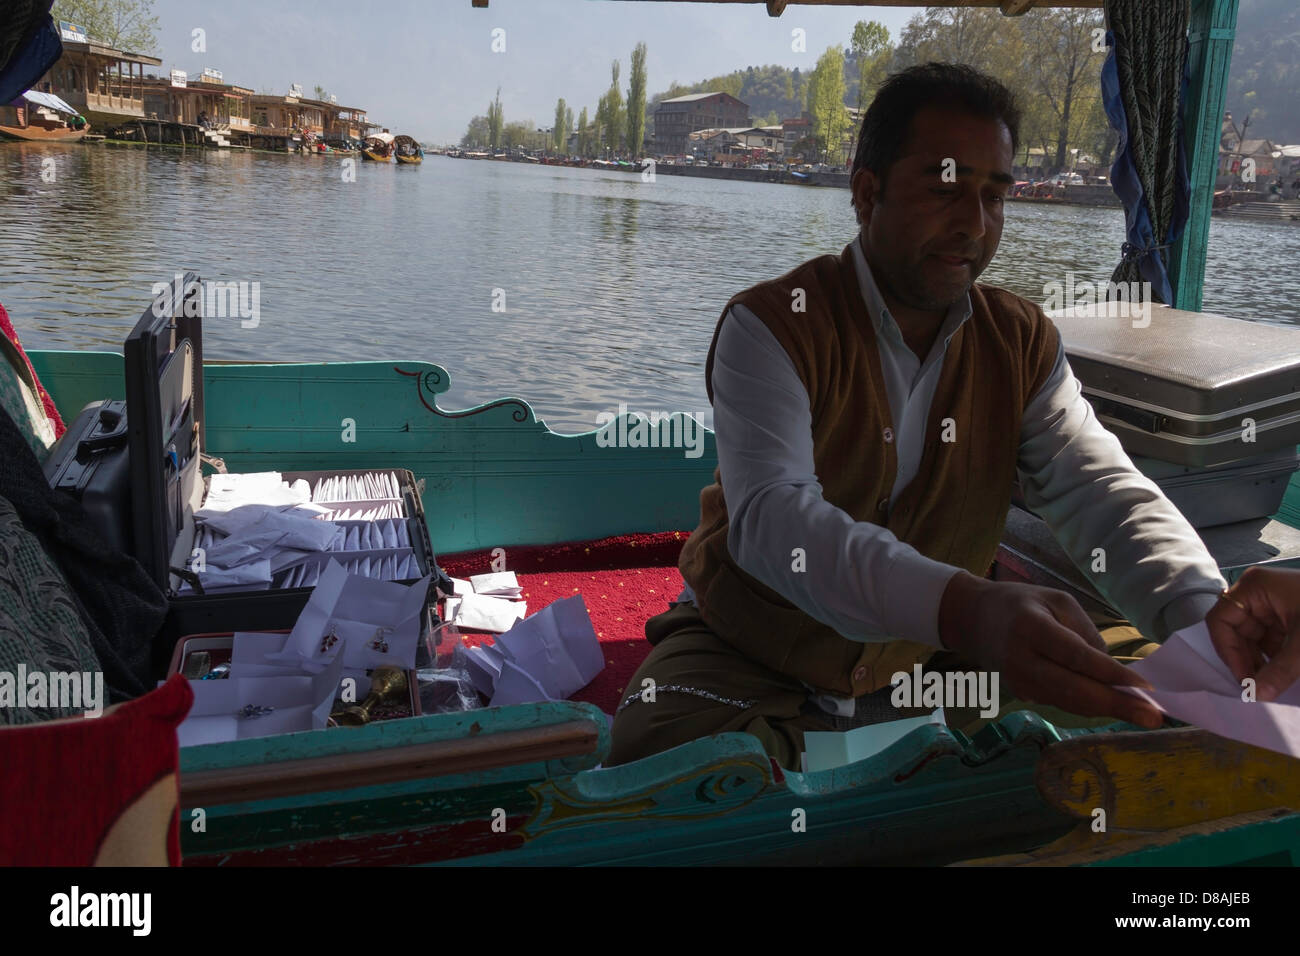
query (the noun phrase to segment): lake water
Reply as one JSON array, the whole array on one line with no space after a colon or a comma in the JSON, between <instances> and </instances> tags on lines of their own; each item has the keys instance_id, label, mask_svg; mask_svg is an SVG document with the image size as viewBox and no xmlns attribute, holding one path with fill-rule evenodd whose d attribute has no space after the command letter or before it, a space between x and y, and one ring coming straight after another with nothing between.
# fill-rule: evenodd
<instances>
[{"instance_id":1,"label":"lake water","mask_svg":"<svg viewBox=\"0 0 1300 956\"><path fill-rule=\"evenodd\" d=\"M260 323L247 329L235 318L205 324L205 351L210 358L284 361L425 360L448 368L453 386L441 405L457 409L507 396L524 398L556 431L584 431L597 426L596 414L625 402L630 410L706 412L703 365L720 308L732 294L817 254L840 251L857 230L847 191L658 175L650 184L630 174L429 157L421 168L356 162L355 181L345 181L340 157L7 144L0 147L0 298L29 348L118 350L158 281L190 268L206 279L260 282ZM1124 236L1120 210L1012 203L998 254L982 279L1042 302L1045 282L1064 281L1067 269L1093 281L1108 279ZM1214 220L1211 231L1204 308L1240 317L1300 325L1300 227ZM54 183L41 179L47 157L54 157Z\"/></svg>"}]
</instances>

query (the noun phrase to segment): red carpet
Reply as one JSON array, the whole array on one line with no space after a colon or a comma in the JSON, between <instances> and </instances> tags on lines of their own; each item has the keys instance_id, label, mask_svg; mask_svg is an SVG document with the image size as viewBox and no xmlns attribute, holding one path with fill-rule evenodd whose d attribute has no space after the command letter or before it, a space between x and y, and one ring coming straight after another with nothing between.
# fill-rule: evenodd
<instances>
[{"instance_id":1,"label":"red carpet","mask_svg":"<svg viewBox=\"0 0 1300 956\"><path fill-rule=\"evenodd\" d=\"M593 703L612 715L628 682L652 646L644 639L645 620L668 609L668 601L675 600L684 585L676 561L690 532L681 531L617 536L598 540L543 546L506 548L505 567L516 572L530 616L554 601L578 593L582 595L606 657L606 669L571 699ZM439 563L449 575L461 578L491 571L491 549L440 556ZM467 643L477 643L475 635L466 634Z\"/></svg>"}]
</instances>

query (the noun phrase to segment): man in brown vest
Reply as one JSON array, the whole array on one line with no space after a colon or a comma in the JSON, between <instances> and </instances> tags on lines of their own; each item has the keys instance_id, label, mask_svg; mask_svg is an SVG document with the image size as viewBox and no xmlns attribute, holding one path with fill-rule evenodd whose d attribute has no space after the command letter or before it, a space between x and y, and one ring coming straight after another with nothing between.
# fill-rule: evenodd
<instances>
[{"instance_id":1,"label":"man in brown vest","mask_svg":"<svg viewBox=\"0 0 1300 956\"><path fill-rule=\"evenodd\" d=\"M712 733L748 731L786 768L798 769L805 730L839 730L908 715L890 703L892 675L922 667L995 673L1021 706L1036 700L1054 720L1071 715L1159 726L1155 708L1115 686L1144 684L1115 658L1145 654L1174 630L1203 619L1226 583L1194 531L1097 421L1068 367L1057 331L1037 304L976 281L998 248L1020 117L1011 94L996 81L967 67L931 63L891 76L865 114L850 185L860 233L839 256L821 256L732 297L719 320L705 367L720 461L714 480L701 494L701 520L679 557L686 589L670 609L645 625L652 651L626 688L613 727L610 765L634 760ZM1108 631L1108 641L1072 596L1052 589L988 580L1018 474L1026 499L1081 568L1102 548L1109 568L1092 583L1137 626ZM971 730L975 714L948 712L948 724Z\"/></svg>"}]
</instances>

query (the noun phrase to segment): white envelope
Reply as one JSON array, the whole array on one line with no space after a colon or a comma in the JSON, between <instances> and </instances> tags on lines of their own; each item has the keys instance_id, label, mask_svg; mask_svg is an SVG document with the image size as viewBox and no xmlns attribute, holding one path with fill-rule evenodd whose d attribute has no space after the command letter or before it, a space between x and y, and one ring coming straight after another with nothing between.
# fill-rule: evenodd
<instances>
[{"instance_id":1,"label":"white envelope","mask_svg":"<svg viewBox=\"0 0 1300 956\"><path fill-rule=\"evenodd\" d=\"M537 681L552 700L566 698L586 686L606 665L582 596L578 594L551 604L539 612L521 621L496 640L496 645L506 657Z\"/></svg>"},{"instance_id":2,"label":"white envelope","mask_svg":"<svg viewBox=\"0 0 1300 956\"><path fill-rule=\"evenodd\" d=\"M502 662L501 674L496 679L490 705L494 707L553 700L547 693L546 689L531 675L516 665L513 661L507 659Z\"/></svg>"},{"instance_id":3,"label":"white envelope","mask_svg":"<svg viewBox=\"0 0 1300 956\"><path fill-rule=\"evenodd\" d=\"M486 595L472 593L462 595L456 619L458 626L468 629L500 633L507 631L516 625L519 619L526 615L526 602L511 601Z\"/></svg>"},{"instance_id":4,"label":"white envelope","mask_svg":"<svg viewBox=\"0 0 1300 956\"><path fill-rule=\"evenodd\" d=\"M517 594L522 591L514 571L494 572L470 576L469 581L475 593L485 595Z\"/></svg>"},{"instance_id":5,"label":"white envelope","mask_svg":"<svg viewBox=\"0 0 1300 956\"><path fill-rule=\"evenodd\" d=\"M314 675L287 675L190 681L195 701L188 715L177 729L180 747L323 728L328 718L340 679L341 667L337 662ZM243 716L242 710L249 706L271 709L259 716Z\"/></svg>"},{"instance_id":6,"label":"white envelope","mask_svg":"<svg viewBox=\"0 0 1300 956\"><path fill-rule=\"evenodd\" d=\"M332 558L322 572L313 592L280 653L267 655L267 662L295 663L312 672L322 669L338 656L346 667L369 669L380 666L397 666L406 669L414 668L422 615L431 577L426 577L409 586L349 574ZM322 641L332 628L337 640L332 647L322 650ZM388 644L387 652L371 645L375 642Z\"/></svg>"},{"instance_id":7,"label":"white envelope","mask_svg":"<svg viewBox=\"0 0 1300 956\"><path fill-rule=\"evenodd\" d=\"M925 716L899 719L864 726L845 732L804 732L805 751L802 755L802 771L809 772L827 770L857 762L882 751L917 728L933 724L942 726L946 723L942 707Z\"/></svg>"}]
</instances>

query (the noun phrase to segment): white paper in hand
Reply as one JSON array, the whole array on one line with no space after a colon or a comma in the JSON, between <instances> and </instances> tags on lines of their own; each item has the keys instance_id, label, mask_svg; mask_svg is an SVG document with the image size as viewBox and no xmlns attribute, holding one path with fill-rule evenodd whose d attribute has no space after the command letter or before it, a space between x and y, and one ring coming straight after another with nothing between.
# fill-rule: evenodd
<instances>
[{"instance_id":1,"label":"white paper in hand","mask_svg":"<svg viewBox=\"0 0 1300 956\"><path fill-rule=\"evenodd\" d=\"M1152 691L1122 688L1148 700L1173 717L1221 736L1293 756L1300 756L1300 683L1294 685L1272 702L1244 701L1242 688L1215 651L1206 625L1204 621L1175 633L1154 653L1130 666L1156 688Z\"/></svg>"}]
</instances>

